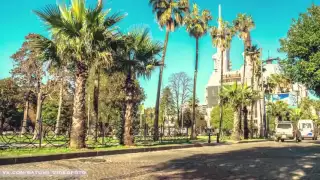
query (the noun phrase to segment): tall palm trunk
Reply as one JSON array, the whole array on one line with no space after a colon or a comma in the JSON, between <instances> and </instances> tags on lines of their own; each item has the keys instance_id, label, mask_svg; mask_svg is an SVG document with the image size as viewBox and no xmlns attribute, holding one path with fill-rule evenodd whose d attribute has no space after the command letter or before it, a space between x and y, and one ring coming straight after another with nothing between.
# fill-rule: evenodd
<instances>
[{"instance_id":1,"label":"tall palm trunk","mask_svg":"<svg viewBox=\"0 0 320 180\"><path fill-rule=\"evenodd\" d=\"M99 96L100 80L100 72L99 68L96 68L95 73L94 87L93 102L93 112L95 123L95 134L94 139L96 143L98 140L98 130L99 114ZM88 128L90 128L89 126Z\"/></svg>"},{"instance_id":2,"label":"tall palm trunk","mask_svg":"<svg viewBox=\"0 0 320 180\"><path fill-rule=\"evenodd\" d=\"M244 88L244 84L246 83L246 69L247 63L249 56L247 56L245 52L248 47L251 47L251 39L250 32L247 32L247 37L244 41L244 69L243 76L242 89ZM244 135L244 139L248 139L249 133L248 125L247 112L248 114L246 105L242 104L242 111L243 115L244 132L243 130Z\"/></svg>"},{"instance_id":3,"label":"tall palm trunk","mask_svg":"<svg viewBox=\"0 0 320 180\"><path fill-rule=\"evenodd\" d=\"M250 125L250 138L253 138L253 122L255 111L254 107L255 103L255 102L252 98L251 103L251 110ZM252 69L251 84L252 90L254 90L255 89L254 80L255 67L255 63L253 61L252 63Z\"/></svg>"},{"instance_id":4,"label":"tall palm trunk","mask_svg":"<svg viewBox=\"0 0 320 180\"><path fill-rule=\"evenodd\" d=\"M124 127L124 136L123 134L124 141L124 145L128 146L132 146L134 142L133 141L133 134L132 123L134 106L133 97L134 90L133 89L132 75L131 68L130 68L128 73L127 76L125 84L126 94L126 102L125 111L125 115L124 120L125 118Z\"/></svg>"},{"instance_id":5,"label":"tall palm trunk","mask_svg":"<svg viewBox=\"0 0 320 180\"><path fill-rule=\"evenodd\" d=\"M247 61L245 53L247 47L245 43L244 46L244 63L243 74L242 85L242 89L244 89L244 86L246 82L246 71ZM242 127L241 127L242 125L242 121L241 123L243 115L243 110L245 105L242 103L241 108L242 110L240 112L240 127L239 127L241 131Z\"/></svg>"},{"instance_id":6,"label":"tall palm trunk","mask_svg":"<svg viewBox=\"0 0 320 180\"><path fill-rule=\"evenodd\" d=\"M194 76L193 93L193 98L192 109L192 113L191 130L191 139L196 139L196 116L195 118L196 112L196 108L195 110L196 102L196 89L197 79L198 65L199 49L199 38L196 38L196 56L195 67Z\"/></svg>"},{"instance_id":7,"label":"tall palm trunk","mask_svg":"<svg viewBox=\"0 0 320 180\"><path fill-rule=\"evenodd\" d=\"M60 87L59 98L59 103L58 112L57 116L56 123L55 135L59 135L60 134L61 126L61 114L63 99L63 95L64 81L62 76L61 81Z\"/></svg>"},{"instance_id":8,"label":"tall palm trunk","mask_svg":"<svg viewBox=\"0 0 320 180\"><path fill-rule=\"evenodd\" d=\"M167 28L166 35L164 45L163 53L161 62L162 64L162 66L160 68L158 84L157 94L156 101L155 113L154 128L154 133L153 137L154 141L158 141L159 139L159 115L160 99L161 87L162 81L163 71L165 60L166 53L168 44L169 36L170 32Z\"/></svg>"},{"instance_id":9,"label":"tall palm trunk","mask_svg":"<svg viewBox=\"0 0 320 180\"><path fill-rule=\"evenodd\" d=\"M27 131L27 122L28 118L29 104L29 100L30 92L29 90L26 94L26 98L24 110L23 120L22 122L21 135L26 133Z\"/></svg>"},{"instance_id":10,"label":"tall palm trunk","mask_svg":"<svg viewBox=\"0 0 320 180\"><path fill-rule=\"evenodd\" d=\"M78 149L83 148L85 147L86 129L86 123L85 118L86 120L85 103L87 75L87 69L86 65L82 63L77 64L75 88L74 100L73 111L72 124L71 131L70 144L70 148L74 148Z\"/></svg>"},{"instance_id":11,"label":"tall palm trunk","mask_svg":"<svg viewBox=\"0 0 320 180\"><path fill-rule=\"evenodd\" d=\"M223 103L221 99L221 96L219 99L220 102L219 103L220 110L219 117L219 131L217 135L217 139L216 140L218 144L220 141L220 137L222 129L223 113ZM221 68L220 81L220 89L219 93L222 93L223 87L223 60L224 52L222 49L221 54L221 66L220 70Z\"/></svg>"},{"instance_id":12,"label":"tall palm trunk","mask_svg":"<svg viewBox=\"0 0 320 180\"><path fill-rule=\"evenodd\" d=\"M244 139L248 139L249 134L248 123L248 116L247 118L248 114L248 111L247 106L244 106L243 112L243 116L244 124L243 122L244 126Z\"/></svg>"},{"instance_id":13,"label":"tall palm trunk","mask_svg":"<svg viewBox=\"0 0 320 180\"><path fill-rule=\"evenodd\" d=\"M241 119L240 121L241 116L240 111L241 113L241 108L236 108L234 112L234 116L233 129L232 138L237 141L241 140L240 139L241 129L240 130Z\"/></svg>"}]
</instances>

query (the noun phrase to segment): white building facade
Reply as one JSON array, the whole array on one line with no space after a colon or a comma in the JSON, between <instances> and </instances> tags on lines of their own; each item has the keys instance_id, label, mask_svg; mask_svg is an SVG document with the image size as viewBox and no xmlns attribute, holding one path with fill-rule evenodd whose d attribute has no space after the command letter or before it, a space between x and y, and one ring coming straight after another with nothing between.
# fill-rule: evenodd
<instances>
[{"instance_id":1,"label":"white building facade","mask_svg":"<svg viewBox=\"0 0 320 180\"><path fill-rule=\"evenodd\" d=\"M218 97L219 92L221 77L221 52L219 48L217 48L217 53L212 56L213 62L214 60L214 65L213 70L206 87L205 93L206 115L206 119L208 127L212 127L210 122L211 118L211 114L212 108L219 104L219 95ZM223 79L224 85L230 85L236 82L240 84L244 78L247 85L250 87L251 83L252 71L251 73L252 65L247 61L245 76L243 78L243 71L244 65L238 70L232 70L231 66L230 53L230 49L227 49L224 54L223 61ZM262 124L262 119L261 112L265 106L262 99L256 103L255 107L254 120L254 124L258 129L261 133L263 122ZM271 63L263 64L264 71L263 72L263 79L265 83L267 79L272 74L277 74L281 73L280 65ZM291 91L297 92L299 99L303 98L308 96L308 89L301 85L295 84L292 87ZM221 7L219 4L219 20L221 17ZM219 25L220 28L220 22Z\"/></svg>"}]
</instances>

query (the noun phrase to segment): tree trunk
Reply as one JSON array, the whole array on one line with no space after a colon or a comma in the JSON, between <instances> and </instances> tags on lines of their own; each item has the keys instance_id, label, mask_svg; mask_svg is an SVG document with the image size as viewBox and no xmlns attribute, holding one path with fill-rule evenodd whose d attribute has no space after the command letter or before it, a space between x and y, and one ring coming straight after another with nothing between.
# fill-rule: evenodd
<instances>
[{"instance_id":1,"label":"tree trunk","mask_svg":"<svg viewBox=\"0 0 320 180\"><path fill-rule=\"evenodd\" d=\"M246 82L246 72L247 60L246 56L247 57L245 53L246 53L246 49L247 47L245 42L244 45L244 63L243 74L242 85L242 89L244 89L244 86ZM242 111L240 111L240 118L241 116L240 121L240 130L242 130L242 122L241 122L243 118L243 112L244 106L243 104L241 105Z\"/></svg>"},{"instance_id":2,"label":"tree trunk","mask_svg":"<svg viewBox=\"0 0 320 180\"><path fill-rule=\"evenodd\" d=\"M64 81L62 77L61 80L60 88L59 97L59 103L58 112L57 116L56 123L55 135L59 135L60 134L61 126L61 121L60 123L61 119L60 121L61 117L61 113L63 100L63 95Z\"/></svg>"},{"instance_id":3,"label":"tree trunk","mask_svg":"<svg viewBox=\"0 0 320 180\"><path fill-rule=\"evenodd\" d=\"M36 116L35 129L34 133L33 140L38 139L40 139L40 136L42 136L42 126L43 128L41 116L42 111L43 97L42 90L39 90L39 92L37 96L37 107Z\"/></svg>"},{"instance_id":4,"label":"tree trunk","mask_svg":"<svg viewBox=\"0 0 320 180\"><path fill-rule=\"evenodd\" d=\"M91 119L91 115L90 117L91 113L91 109L90 104L91 98L89 97L91 97L89 93L88 97L87 101L88 99L87 106L88 106L87 109L88 110L87 113L87 128L88 126L87 131L87 135L90 135L91 134L90 130L92 129L90 129L91 123L90 124Z\"/></svg>"},{"instance_id":5,"label":"tree trunk","mask_svg":"<svg viewBox=\"0 0 320 180\"><path fill-rule=\"evenodd\" d=\"M244 139L248 139L249 134L248 123L248 118L247 117L248 113L247 106L244 106L243 111L244 126Z\"/></svg>"},{"instance_id":6,"label":"tree trunk","mask_svg":"<svg viewBox=\"0 0 320 180\"><path fill-rule=\"evenodd\" d=\"M100 77L100 72L98 67L95 71L94 89L93 98L93 112L95 124L95 136L94 138L95 142L98 142L98 130L99 114L99 99Z\"/></svg>"},{"instance_id":7,"label":"tree trunk","mask_svg":"<svg viewBox=\"0 0 320 180\"><path fill-rule=\"evenodd\" d=\"M238 107L236 110L235 108L234 115L233 129L233 133L232 136L233 140L240 141L240 122L241 124L240 118L241 118L240 114L241 108L239 109Z\"/></svg>"},{"instance_id":8,"label":"tree trunk","mask_svg":"<svg viewBox=\"0 0 320 180\"><path fill-rule=\"evenodd\" d=\"M244 64L243 75L242 88L243 90L245 83L246 85L246 70L248 58L249 56L246 55L246 49L249 47L251 47L251 39L250 32L247 32L247 39L244 40ZM245 115L243 114L242 113L244 113L244 111L247 111L247 107L243 104L242 105L241 118L243 115L244 133L244 137L247 137L247 138L244 139L248 139L248 134L247 136L246 133L250 133L248 131L248 122L247 118L244 118ZM241 126L242 123L240 123L240 129L242 129ZM240 120L241 121L242 117Z\"/></svg>"},{"instance_id":9,"label":"tree trunk","mask_svg":"<svg viewBox=\"0 0 320 180\"><path fill-rule=\"evenodd\" d=\"M181 110L181 121L182 125L181 123L182 129L182 133L180 134L183 134L184 130L184 121L183 108Z\"/></svg>"},{"instance_id":10,"label":"tree trunk","mask_svg":"<svg viewBox=\"0 0 320 180\"><path fill-rule=\"evenodd\" d=\"M139 128L139 135L142 136L143 134L143 115L141 111L140 113L140 121L139 125L140 123Z\"/></svg>"},{"instance_id":11,"label":"tree trunk","mask_svg":"<svg viewBox=\"0 0 320 180\"><path fill-rule=\"evenodd\" d=\"M165 136L165 126L163 122L162 125L162 131L161 135L162 137Z\"/></svg>"},{"instance_id":12,"label":"tree trunk","mask_svg":"<svg viewBox=\"0 0 320 180\"><path fill-rule=\"evenodd\" d=\"M128 146L132 146L134 144L133 135L132 123L133 117L133 105L134 107L133 98L132 99L134 91L133 88L133 83L131 69L130 67L128 74L127 75L125 87L126 91L126 104L125 113L124 132L124 136L123 134L124 140L124 145Z\"/></svg>"},{"instance_id":13,"label":"tree trunk","mask_svg":"<svg viewBox=\"0 0 320 180\"><path fill-rule=\"evenodd\" d=\"M85 64L79 63L77 65L77 69L75 87L74 101L73 110L72 124L70 142L70 148L81 149L79 148L84 148L86 147L85 143L86 133L86 123L85 118L86 120L85 103L86 90L87 74L87 68Z\"/></svg>"},{"instance_id":14,"label":"tree trunk","mask_svg":"<svg viewBox=\"0 0 320 180\"><path fill-rule=\"evenodd\" d=\"M195 105L196 107L196 89L197 79L198 65L199 49L199 38L196 38L196 58L195 65L194 76L193 93L193 98L192 109L192 113L191 130L191 135L190 139L196 139L196 120L195 116L196 112Z\"/></svg>"},{"instance_id":15,"label":"tree trunk","mask_svg":"<svg viewBox=\"0 0 320 180\"><path fill-rule=\"evenodd\" d=\"M25 104L24 113L22 125L21 131L21 135L26 133L28 131L27 122L28 118L29 104L29 96L30 92L28 92L27 95Z\"/></svg>"},{"instance_id":16,"label":"tree trunk","mask_svg":"<svg viewBox=\"0 0 320 180\"><path fill-rule=\"evenodd\" d=\"M255 107L254 109L255 102L253 98L251 101L251 108L250 112L251 110L250 125L250 137L252 140L253 136L254 130L253 131L254 127L254 121ZM252 92L255 89L254 80L255 69L255 65L253 61L252 64L252 69L251 84ZM253 59L252 57L251 60Z\"/></svg>"},{"instance_id":17,"label":"tree trunk","mask_svg":"<svg viewBox=\"0 0 320 180\"><path fill-rule=\"evenodd\" d=\"M219 105L220 109L219 118L219 131L217 135L217 143L221 142L220 141L220 137L222 129L223 113L223 102L221 101L221 97L219 97L219 102L220 100ZM223 90L223 59L224 51L221 51L221 67L220 82L220 89L219 93L221 94Z\"/></svg>"},{"instance_id":18,"label":"tree trunk","mask_svg":"<svg viewBox=\"0 0 320 180\"><path fill-rule=\"evenodd\" d=\"M158 84L157 94L156 101L155 112L154 129L154 133L153 137L154 141L158 141L159 139L159 116L160 98L161 88L163 72L163 68L164 68L166 52L168 44L169 36L170 31L168 29L166 32L166 37L165 39L163 52L162 59L161 61L162 65L160 68Z\"/></svg>"},{"instance_id":19,"label":"tree trunk","mask_svg":"<svg viewBox=\"0 0 320 180\"><path fill-rule=\"evenodd\" d=\"M133 111L133 103L131 102L127 102L126 109L125 118L124 139L124 145L128 146L132 146L133 144L133 131L132 127Z\"/></svg>"},{"instance_id":20,"label":"tree trunk","mask_svg":"<svg viewBox=\"0 0 320 180\"><path fill-rule=\"evenodd\" d=\"M0 135L4 134L3 133L3 128L5 127L3 127L5 119L4 117L4 113L2 112L0 112Z\"/></svg>"}]
</instances>

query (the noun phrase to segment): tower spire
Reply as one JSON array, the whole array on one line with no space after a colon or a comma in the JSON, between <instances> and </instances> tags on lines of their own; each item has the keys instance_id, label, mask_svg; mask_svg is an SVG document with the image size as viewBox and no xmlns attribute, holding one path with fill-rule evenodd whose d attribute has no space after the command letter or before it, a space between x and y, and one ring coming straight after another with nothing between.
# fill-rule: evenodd
<instances>
[{"instance_id":1,"label":"tower spire","mask_svg":"<svg viewBox=\"0 0 320 180\"><path fill-rule=\"evenodd\" d=\"M221 28L222 17L221 13L222 15L221 8L221 4L219 4L218 8L219 6L218 13L219 11L218 24L218 28Z\"/></svg>"}]
</instances>

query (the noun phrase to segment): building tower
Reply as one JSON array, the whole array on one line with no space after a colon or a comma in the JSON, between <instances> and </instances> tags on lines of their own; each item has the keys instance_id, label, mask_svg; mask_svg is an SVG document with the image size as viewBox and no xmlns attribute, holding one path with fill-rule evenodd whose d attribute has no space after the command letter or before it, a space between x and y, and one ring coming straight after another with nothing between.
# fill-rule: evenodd
<instances>
[{"instance_id":1,"label":"building tower","mask_svg":"<svg viewBox=\"0 0 320 180\"><path fill-rule=\"evenodd\" d=\"M208 127L210 126L210 115L212 107L218 104L218 98L219 100L218 94L220 83L220 79L221 79L220 75L222 67L221 66L221 50L218 46L217 48L217 52L212 56L214 63L213 71L208 82L206 89L205 96L207 108L207 114L206 118ZM227 49L224 53L223 62L224 66L223 68L224 74L228 74L229 73L231 69L230 54L230 49ZM222 16L221 5L219 5L219 7L218 12L219 10L218 28L222 29Z\"/></svg>"}]
</instances>

